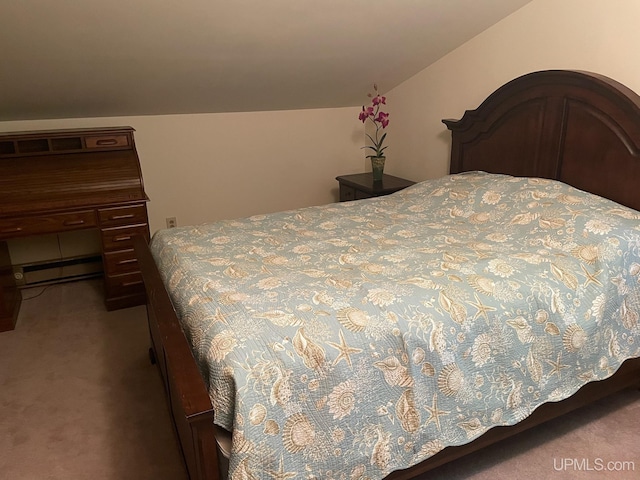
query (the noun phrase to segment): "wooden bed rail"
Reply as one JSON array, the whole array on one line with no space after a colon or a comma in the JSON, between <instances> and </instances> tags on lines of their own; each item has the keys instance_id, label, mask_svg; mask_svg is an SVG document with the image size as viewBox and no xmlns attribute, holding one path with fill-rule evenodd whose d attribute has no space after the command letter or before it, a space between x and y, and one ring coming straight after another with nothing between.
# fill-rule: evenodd
<instances>
[{"instance_id":1,"label":"wooden bed rail","mask_svg":"<svg viewBox=\"0 0 640 480\"><path fill-rule=\"evenodd\" d=\"M139 236L134 239L134 246L143 276L147 298L147 315L152 346L150 351L151 359L157 363L164 384L171 415L189 475L192 480L218 480L222 478L220 455L215 438L213 420L213 408L204 382L194 359L189 345L183 333L157 267L144 237Z\"/></svg>"}]
</instances>

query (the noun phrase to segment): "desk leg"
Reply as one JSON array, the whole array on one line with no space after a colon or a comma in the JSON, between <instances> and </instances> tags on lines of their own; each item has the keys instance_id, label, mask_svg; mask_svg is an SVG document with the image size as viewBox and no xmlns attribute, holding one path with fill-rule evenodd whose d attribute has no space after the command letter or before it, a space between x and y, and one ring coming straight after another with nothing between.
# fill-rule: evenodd
<instances>
[{"instance_id":1,"label":"desk leg","mask_svg":"<svg viewBox=\"0 0 640 480\"><path fill-rule=\"evenodd\" d=\"M6 331L14 329L18 314L22 297L17 287L13 273L8 248L6 242L0 240L0 332Z\"/></svg>"}]
</instances>

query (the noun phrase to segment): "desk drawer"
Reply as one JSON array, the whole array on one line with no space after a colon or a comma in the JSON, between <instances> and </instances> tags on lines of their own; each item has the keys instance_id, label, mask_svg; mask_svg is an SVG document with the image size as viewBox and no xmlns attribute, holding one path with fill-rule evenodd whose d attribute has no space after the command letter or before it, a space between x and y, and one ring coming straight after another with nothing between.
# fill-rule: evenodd
<instances>
[{"instance_id":1,"label":"desk drawer","mask_svg":"<svg viewBox=\"0 0 640 480\"><path fill-rule=\"evenodd\" d=\"M118 275L126 273L130 273L139 271L138 261L134 250L122 250L124 251L110 252L104 252L104 265L107 275Z\"/></svg>"},{"instance_id":2,"label":"desk drawer","mask_svg":"<svg viewBox=\"0 0 640 480\"><path fill-rule=\"evenodd\" d=\"M105 276L105 287L107 299L112 299L116 297L144 295L145 290L141 272L134 272L132 273L112 276L108 275Z\"/></svg>"},{"instance_id":3,"label":"desk drawer","mask_svg":"<svg viewBox=\"0 0 640 480\"><path fill-rule=\"evenodd\" d=\"M142 235L148 242L149 238L149 232L147 224L144 225L128 226L116 228L103 229L102 232L103 247L105 252L109 251L133 249L133 237L137 235Z\"/></svg>"},{"instance_id":4,"label":"desk drawer","mask_svg":"<svg viewBox=\"0 0 640 480\"><path fill-rule=\"evenodd\" d=\"M102 227L106 227L139 224L147 224L147 215L146 206L143 204L130 206L101 209L98 212L100 223Z\"/></svg>"},{"instance_id":5,"label":"desk drawer","mask_svg":"<svg viewBox=\"0 0 640 480\"><path fill-rule=\"evenodd\" d=\"M38 234L54 233L73 230L96 227L97 225L96 218L93 210L67 213L54 214L39 216L30 216L18 218L0 219L0 238L6 238L19 237Z\"/></svg>"},{"instance_id":6,"label":"desk drawer","mask_svg":"<svg viewBox=\"0 0 640 480\"><path fill-rule=\"evenodd\" d=\"M118 147L120 148L129 146L129 136L125 134L119 134L117 135L111 135L89 136L85 137L85 144L87 149L104 148L111 148Z\"/></svg>"}]
</instances>

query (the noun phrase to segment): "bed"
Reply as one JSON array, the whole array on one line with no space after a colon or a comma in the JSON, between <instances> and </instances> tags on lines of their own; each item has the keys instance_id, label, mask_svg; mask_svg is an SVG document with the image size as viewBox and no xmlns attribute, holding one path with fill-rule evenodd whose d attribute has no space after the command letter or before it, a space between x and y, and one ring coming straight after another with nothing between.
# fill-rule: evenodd
<instances>
[{"instance_id":1,"label":"bed","mask_svg":"<svg viewBox=\"0 0 640 480\"><path fill-rule=\"evenodd\" d=\"M145 283L152 359L157 362L189 475L192 480L231 478L414 478L433 468L615 392L640 384L640 199L639 188L640 98L622 84L593 73L555 70L530 73L505 84L459 120L444 120L452 135L450 176L420 183L390 196L157 232L149 246L142 238L135 243Z\"/></svg>"}]
</instances>

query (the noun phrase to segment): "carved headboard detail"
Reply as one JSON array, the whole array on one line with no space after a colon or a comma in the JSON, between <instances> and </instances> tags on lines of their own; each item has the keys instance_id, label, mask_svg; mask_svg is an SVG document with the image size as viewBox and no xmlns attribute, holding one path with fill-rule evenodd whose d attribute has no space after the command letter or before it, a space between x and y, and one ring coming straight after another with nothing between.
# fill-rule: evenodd
<instances>
[{"instance_id":1,"label":"carved headboard detail","mask_svg":"<svg viewBox=\"0 0 640 480\"><path fill-rule=\"evenodd\" d=\"M457 173L472 170L556 179L640 210L640 96L615 80L594 73L562 70L549 70L527 74L509 82L494 92L475 110L466 111L461 120L442 120L452 132L452 143L450 173Z\"/></svg>"}]
</instances>

